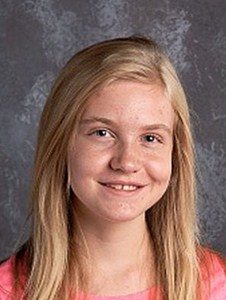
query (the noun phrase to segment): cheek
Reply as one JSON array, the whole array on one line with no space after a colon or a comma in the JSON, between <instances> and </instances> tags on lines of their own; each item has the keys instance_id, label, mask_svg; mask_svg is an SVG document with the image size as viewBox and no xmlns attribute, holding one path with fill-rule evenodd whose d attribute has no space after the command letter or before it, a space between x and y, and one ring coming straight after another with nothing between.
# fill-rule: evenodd
<instances>
[{"instance_id":1,"label":"cheek","mask_svg":"<svg viewBox=\"0 0 226 300\"><path fill-rule=\"evenodd\" d=\"M76 196L80 199L82 199L81 197L83 196L85 191L86 191L87 181L86 183L87 176L90 172L90 160L85 157L84 156L81 151L77 153L73 152L69 157L69 161L68 159L69 164L70 176L70 184L73 191Z\"/></svg>"},{"instance_id":2,"label":"cheek","mask_svg":"<svg viewBox=\"0 0 226 300\"><path fill-rule=\"evenodd\" d=\"M83 179L86 175L87 174L91 172L92 161L91 157L85 156L81 154L77 153L79 154L74 154L74 155L70 157L69 164L70 168L71 180L73 182L78 182Z\"/></svg>"},{"instance_id":3,"label":"cheek","mask_svg":"<svg viewBox=\"0 0 226 300\"><path fill-rule=\"evenodd\" d=\"M106 155L100 154L100 151L95 151L91 148L85 147L87 148L75 147L73 151L70 152L69 157L69 162L71 177L72 180L76 180L80 181L85 180L89 178L89 179L95 176L96 177L101 170L105 168L108 163L108 156Z\"/></svg>"},{"instance_id":4,"label":"cheek","mask_svg":"<svg viewBox=\"0 0 226 300\"><path fill-rule=\"evenodd\" d=\"M153 180L160 183L168 183L170 179L172 170L172 164L171 157L168 158L170 159L157 158L159 159L150 160L147 165L147 171L152 180Z\"/></svg>"}]
</instances>

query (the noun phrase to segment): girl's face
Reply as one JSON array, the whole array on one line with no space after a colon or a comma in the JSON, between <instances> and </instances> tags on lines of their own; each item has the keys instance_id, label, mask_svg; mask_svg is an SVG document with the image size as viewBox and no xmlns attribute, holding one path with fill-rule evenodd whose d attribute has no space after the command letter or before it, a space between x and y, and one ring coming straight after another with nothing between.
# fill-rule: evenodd
<instances>
[{"instance_id":1,"label":"girl's face","mask_svg":"<svg viewBox=\"0 0 226 300\"><path fill-rule=\"evenodd\" d=\"M71 182L71 187L75 195L76 206L85 214L115 222L130 220L144 216L145 211L154 205L164 194L168 186L171 175L174 113L170 102L162 87L129 81L117 81L103 88L89 99L85 110L82 116L77 137L72 143L68 153L68 159Z\"/></svg>"}]
</instances>

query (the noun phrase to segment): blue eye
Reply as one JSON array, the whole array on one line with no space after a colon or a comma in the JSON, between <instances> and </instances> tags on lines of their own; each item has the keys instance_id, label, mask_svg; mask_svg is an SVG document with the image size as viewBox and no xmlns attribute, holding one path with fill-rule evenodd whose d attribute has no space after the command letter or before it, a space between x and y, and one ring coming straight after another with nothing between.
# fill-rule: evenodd
<instances>
[{"instance_id":1,"label":"blue eye","mask_svg":"<svg viewBox=\"0 0 226 300\"><path fill-rule=\"evenodd\" d=\"M94 135L102 137L108 136L106 135L110 133L106 130L104 129L97 129L99 130L95 130L95 131L90 134L92 135Z\"/></svg>"}]
</instances>

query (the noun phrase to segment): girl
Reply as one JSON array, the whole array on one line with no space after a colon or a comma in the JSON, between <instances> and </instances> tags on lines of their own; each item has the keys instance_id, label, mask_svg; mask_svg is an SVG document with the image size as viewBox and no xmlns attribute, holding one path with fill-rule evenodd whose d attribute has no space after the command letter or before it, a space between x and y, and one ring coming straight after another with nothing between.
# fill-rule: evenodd
<instances>
[{"instance_id":1,"label":"girl","mask_svg":"<svg viewBox=\"0 0 226 300\"><path fill-rule=\"evenodd\" d=\"M226 299L226 277L223 259L212 251L200 245L196 211L196 202L193 145L188 109L183 89L170 61L154 41L140 37L131 37L109 40L92 46L76 54L64 67L54 85L44 108L40 124L35 161L31 200L33 226L30 240L14 255L0 266L0 299L26 299L31 300L72 299L111 300L157 299L182 300L205 299L217 300Z\"/></svg>"}]
</instances>

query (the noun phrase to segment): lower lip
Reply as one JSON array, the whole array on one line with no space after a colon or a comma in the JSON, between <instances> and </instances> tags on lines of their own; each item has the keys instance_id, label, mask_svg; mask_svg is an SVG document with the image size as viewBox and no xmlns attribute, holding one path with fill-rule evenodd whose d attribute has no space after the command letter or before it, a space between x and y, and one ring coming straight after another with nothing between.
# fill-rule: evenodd
<instances>
[{"instance_id":1,"label":"lower lip","mask_svg":"<svg viewBox=\"0 0 226 300\"><path fill-rule=\"evenodd\" d=\"M132 196L141 192L143 188L144 187L140 187L134 190L121 190L112 188L112 187L101 184L102 188L103 187L105 191L109 192L114 195L123 196Z\"/></svg>"}]
</instances>

